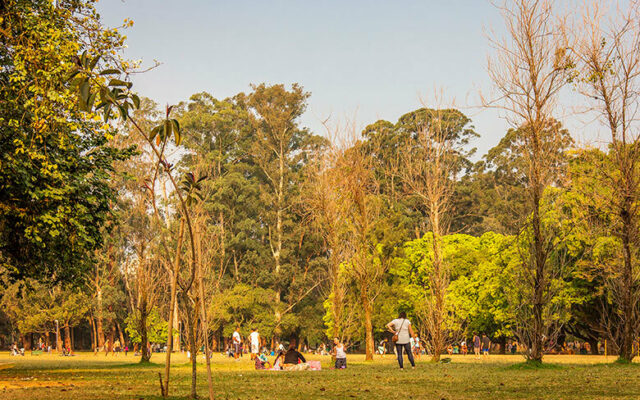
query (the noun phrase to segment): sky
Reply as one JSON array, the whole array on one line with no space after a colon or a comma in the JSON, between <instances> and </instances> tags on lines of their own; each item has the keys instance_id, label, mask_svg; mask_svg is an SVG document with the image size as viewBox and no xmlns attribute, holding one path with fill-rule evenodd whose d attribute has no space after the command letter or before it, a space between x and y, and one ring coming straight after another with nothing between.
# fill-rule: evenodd
<instances>
[{"instance_id":1,"label":"sky","mask_svg":"<svg viewBox=\"0 0 640 400\"><path fill-rule=\"evenodd\" d=\"M273 0L208 0L101 0L97 5L104 23L109 26L120 25L125 18L133 19L134 26L124 31L128 46L125 56L149 66L156 60L162 64L149 72L134 76L133 81L139 93L161 104L174 104L187 99L194 93L205 91L220 99L249 91L252 83L287 84L297 82L311 93L306 114L301 119L302 124L318 134L326 133L322 121L329 117L330 124L351 119L361 128L382 118L394 122L403 114L421 107L424 102L429 106L454 104L471 118L480 138L475 141L479 156L498 143L509 126L497 111L479 108L479 90L486 94L492 87L487 72L487 57L492 52L486 32L504 33L501 15L488 0ZM437 102L435 93L443 93Z\"/></svg>"}]
</instances>

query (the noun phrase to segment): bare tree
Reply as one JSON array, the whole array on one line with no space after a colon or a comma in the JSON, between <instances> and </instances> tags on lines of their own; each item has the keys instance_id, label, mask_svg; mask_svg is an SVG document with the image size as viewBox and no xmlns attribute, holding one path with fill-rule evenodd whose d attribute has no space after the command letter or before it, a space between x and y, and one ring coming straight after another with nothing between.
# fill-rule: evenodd
<instances>
[{"instance_id":1,"label":"bare tree","mask_svg":"<svg viewBox=\"0 0 640 400\"><path fill-rule=\"evenodd\" d=\"M530 360L541 361L544 353L544 344L552 330L551 313L544 308L550 304L553 269L550 265L549 255L552 250L555 237L544 229L542 203L544 190L555 180L557 161L549 159L547 145L556 145L554 137L560 135L553 117L559 92L565 86L568 64L563 21L557 21L553 12L554 1L549 0L516 0L504 2L499 8L505 20L507 33L507 39L492 39L496 54L488 62L488 72L498 92L498 98L493 101L483 100L484 105L504 110L508 120L521 135L522 145L518 147L524 163L523 173L526 177L526 218L520 235L529 244L528 250L522 253L521 276L525 291L530 296L518 316L520 341L528 347L526 355Z\"/></svg>"},{"instance_id":2,"label":"bare tree","mask_svg":"<svg viewBox=\"0 0 640 400\"><path fill-rule=\"evenodd\" d=\"M428 223L424 225L433 236L432 247L433 254L432 267L428 272L428 292L425 296L424 308L419 310L421 320L425 323L428 334L427 339L432 350L432 360L437 362L446 348L445 316L446 310L445 302L450 273L442 251L442 237L448 233L452 208L455 179L462 166L462 161L465 155L464 145L466 141L461 133L468 120L460 120L461 113L451 109L431 109L426 107L418 111L421 119L417 123L417 128L408 138L396 172L402 183L407 194L417 199L427 215Z\"/></svg>"},{"instance_id":3,"label":"bare tree","mask_svg":"<svg viewBox=\"0 0 640 400\"><path fill-rule=\"evenodd\" d=\"M300 191L304 196L302 200L309 218L312 222L310 227L318 230L323 238L328 264L327 268L328 286L324 297L329 298L331 303L330 312L332 324L327 335L331 337L338 337L342 342L349 341L349 336L353 329L349 329L353 324L353 315L352 308L347 304L348 286L348 281L341 272L341 265L352 256L352 246L349 246L349 226L344 214L344 206L342 186L345 178L339 164L344 156L345 147L337 142L342 130L340 126L330 127L328 123L323 121L331 144L323 149L322 153L308 169L304 188Z\"/></svg>"},{"instance_id":4,"label":"bare tree","mask_svg":"<svg viewBox=\"0 0 640 400\"><path fill-rule=\"evenodd\" d=\"M606 334L617 348L620 361L630 362L634 359L633 343L640 333L640 267L637 262L640 245L639 224L640 174L640 138L638 120L638 113L640 105L640 3L632 1L623 8L616 9L609 18L602 1L595 1L583 6L582 23L577 25L574 34L574 53L578 60L578 70L581 74L577 80L579 89L591 103L589 111L595 112L610 134L609 151L607 155L595 161L598 165L596 179L607 188L610 195L603 199L611 217L609 232L619 239L617 259L613 260L609 270L603 271L606 279L608 292L613 307L603 307L603 326Z\"/></svg>"}]
</instances>

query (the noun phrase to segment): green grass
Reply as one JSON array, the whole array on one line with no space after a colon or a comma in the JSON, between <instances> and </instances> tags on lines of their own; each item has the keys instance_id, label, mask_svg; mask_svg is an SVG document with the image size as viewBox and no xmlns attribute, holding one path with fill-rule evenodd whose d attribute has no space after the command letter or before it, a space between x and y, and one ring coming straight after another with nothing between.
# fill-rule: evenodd
<instances>
[{"instance_id":1,"label":"green grass","mask_svg":"<svg viewBox=\"0 0 640 400\"><path fill-rule=\"evenodd\" d=\"M214 382L217 399L403 399L623 399L640 398L640 369L637 365L622 365L613 363L615 357L591 356L547 356L544 361L552 367L533 368L522 363L522 357L493 355L486 359L477 360L472 356L453 356L450 364L432 364L423 358L415 370L400 371L393 356L377 357L374 362L364 362L362 355L350 356L348 370L331 370L329 357L308 356L323 362L323 371L288 372L255 371L247 356L238 363L216 354L213 360ZM0 353L0 399L111 399L159 399L158 372L163 371L163 355L154 354L150 364L140 365L137 357L109 356L82 353L75 357L62 357L55 355L12 357L5 353ZM172 399L186 398L190 386L190 366L184 354L175 354L170 393ZM205 366L201 362L198 367L198 391L201 396L207 395Z\"/></svg>"}]
</instances>

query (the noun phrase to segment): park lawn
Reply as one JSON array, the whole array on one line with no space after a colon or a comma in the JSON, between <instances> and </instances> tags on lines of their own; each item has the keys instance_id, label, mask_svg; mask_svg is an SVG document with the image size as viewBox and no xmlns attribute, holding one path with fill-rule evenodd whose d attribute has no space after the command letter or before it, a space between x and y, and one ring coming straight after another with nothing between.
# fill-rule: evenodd
<instances>
[{"instance_id":1,"label":"park lawn","mask_svg":"<svg viewBox=\"0 0 640 400\"><path fill-rule=\"evenodd\" d=\"M374 362L365 362L362 355L350 355L348 370L330 370L330 358L310 355L309 359L322 360L323 371L288 372L255 371L247 356L237 362L217 354L212 361L216 399L403 399L640 399L640 365L612 365L613 357L593 356L549 356L544 359L554 368L532 369L519 367L522 357L494 355L485 360L475 360L473 356L453 356L451 364L432 364L422 359L415 370L400 371L392 354L382 358L377 355ZM0 400L19 399L159 399L158 372L163 371L164 354L153 354L151 365L139 365L133 355L118 357L80 353L74 357L51 355L12 357L4 352L0 354ZM172 370L171 399L186 398L190 383L190 368L184 355L176 353ZM198 392L202 397L207 393L205 365L200 363L198 367Z\"/></svg>"}]
</instances>

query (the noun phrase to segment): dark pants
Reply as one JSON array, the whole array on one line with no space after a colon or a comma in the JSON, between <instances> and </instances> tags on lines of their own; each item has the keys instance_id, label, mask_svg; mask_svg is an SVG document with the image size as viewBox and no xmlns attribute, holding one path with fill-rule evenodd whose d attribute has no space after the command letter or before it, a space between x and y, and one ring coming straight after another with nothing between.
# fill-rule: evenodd
<instances>
[{"instance_id":1,"label":"dark pants","mask_svg":"<svg viewBox=\"0 0 640 400\"><path fill-rule=\"evenodd\" d=\"M415 364L413 356L411 349L410 343L402 344L397 344L396 342L396 349L398 361L400 368L403 368L403 348L407 355L409 360L412 366L415 366Z\"/></svg>"}]
</instances>

